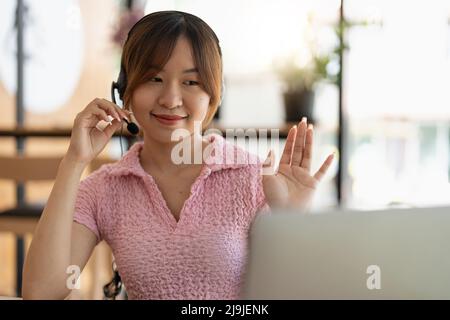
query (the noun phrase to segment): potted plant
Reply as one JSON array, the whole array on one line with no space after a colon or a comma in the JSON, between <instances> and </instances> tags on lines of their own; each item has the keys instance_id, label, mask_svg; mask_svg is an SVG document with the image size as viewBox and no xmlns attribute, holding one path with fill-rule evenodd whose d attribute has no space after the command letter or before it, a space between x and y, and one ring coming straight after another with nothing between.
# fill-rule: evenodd
<instances>
[{"instance_id":1,"label":"potted plant","mask_svg":"<svg viewBox=\"0 0 450 320\"><path fill-rule=\"evenodd\" d=\"M303 40L304 45L300 50L281 60L274 61L275 72L283 84L282 92L285 110L285 122L296 122L303 117L308 117L308 122L315 123L313 108L314 108L315 92L316 87L319 82L326 81L335 85L339 85L339 80L340 67L339 58L346 45L341 42L342 37L340 36L348 25L348 22L342 21L337 24L331 25L335 40L335 44L330 46L324 46L322 42L318 40L319 28L323 28L315 18L313 14L308 15L307 27L304 31Z\"/></svg>"},{"instance_id":2,"label":"potted plant","mask_svg":"<svg viewBox=\"0 0 450 320\"><path fill-rule=\"evenodd\" d=\"M350 28L355 26L364 27L371 25L377 25L382 26L382 22L365 20L359 21L351 21L343 20L332 26L334 35L336 39L336 44L326 50L318 50L317 39L309 34L306 39L308 50L307 54L292 54L287 59L283 59L283 63L274 62L275 70L283 84L283 98L285 109L285 118L286 122L296 122L303 117L308 117L308 122L315 123L313 110L314 104L314 94L316 85L321 81L326 81L339 87L340 67L339 58L343 51L349 49L348 45L342 41L344 32ZM310 31L314 31L314 20L310 16L308 20ZM304 57L303 61L299 62L299 57Z\"/></svg>"},{"instance_id":3,"label":"potted plant","mask_svg":"<svg viewBox=\"0 0 450 320\"><path fill-rule=\"evenodd\" d=\"M320 81L325 80L331 80L332 76L328 71L328 66L332 58L331 54L325 54L321 55L313 55L308 63L301 65L297 62L295 55L292 55L288 58L284 60L283 64L276 66L276 72L283 84L283 99L285 110L285 118L286 122L296 122L303 117L308 117L308 122L315 123L313 111L314 103L314 92L316 84Z\"/></svg>"}]
</instances>

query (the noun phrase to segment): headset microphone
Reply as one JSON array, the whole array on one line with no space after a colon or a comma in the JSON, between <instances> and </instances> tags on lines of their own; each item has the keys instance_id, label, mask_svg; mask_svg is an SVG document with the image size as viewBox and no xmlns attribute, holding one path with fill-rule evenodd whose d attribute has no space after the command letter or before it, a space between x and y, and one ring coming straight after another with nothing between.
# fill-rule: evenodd
<instances>
[{"instance_id":1,"label":"headset microphone","mask_svg":"<svg viewBox=\"0 0 450 320\"><path fill-rule=\"evenodd\" d=\"M117 105L115 97L115 89L117 89L119 93L121 100L122 98L122 93L120 87L120 80L117 82L112 81L111 90L111 94L112 102ZM130 134L135 136L139 133L139 129L137 125L135 123L124 118L122 118L127 124L127 129ZM122 125L121 133L119 139L120 143L121 155L123 156L122 135L122 131L123 127Z\"/></svg>"},{"instance_id":2,"label":"headset microphone","mask_svg":"<svg viewBox=\"0 0 450 320\"><path fill-rule=\"evenodd\" d=\"M133 122L126 121L128 120L124 118L123 119L127 124L127 130L131 133L129 134L136 135L139 133L139 129L137 125Z\"/></svg>"},{"instance_id":3,"label":"headset microphone","mask_svg":"<svg viewBox=\"0 0 450 320\"><path fill-rule=\"evenodd\" d=\"M136 135L139 133L139 129L137 125L133 122L128 120L124 118L123 119L127 124L127 129L131 135ZM120 94L119 84L118 83L113 81L111 87L111 94L112 102L117 105L115 97L115 89L118 89Z\"/></svg>"}]
</instances>

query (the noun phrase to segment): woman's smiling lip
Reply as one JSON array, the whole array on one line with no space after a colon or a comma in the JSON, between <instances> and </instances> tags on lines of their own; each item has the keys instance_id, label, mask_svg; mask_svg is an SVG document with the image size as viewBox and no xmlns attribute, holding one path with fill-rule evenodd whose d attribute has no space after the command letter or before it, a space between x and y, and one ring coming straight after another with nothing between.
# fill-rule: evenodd
<instances>
[{"instance_id":1,"label":"woman's smiling lip","mask_svg":"<svg viewBox=\"0 0 450 320\"><path fill-rule=\"evenodd\" d=\"M188 117L186 116L173 115L161 114L157 114L151 113L151 115L155 116L157 118L168 120L180 120Z\"/></svg>"},{"instance_id":2,"label":"woman's smiling lip","mask_svg":"<svg viewBox=\"0 0 450 320\"><path fill-rule=\"evenodd\" d=\"M174 115L158 114L150 113L150 115L154 117L158 122L164 125L171 126L175 125L181 121L187 118L189 116L180 117L182 116Z\"/></svg>"}]
</instances>

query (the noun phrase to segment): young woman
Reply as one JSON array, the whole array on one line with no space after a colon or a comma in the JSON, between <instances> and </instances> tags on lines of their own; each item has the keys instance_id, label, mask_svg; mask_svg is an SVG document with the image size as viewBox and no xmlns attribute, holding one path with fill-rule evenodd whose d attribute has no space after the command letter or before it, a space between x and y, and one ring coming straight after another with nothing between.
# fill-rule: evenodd
<instances>
[{"instance_id":1,"label":"young woman","mask_svg":"<svg viewBox=\"0 0 450 320\"><path fill-rule=\"evenodd\" d=\"M60 165L55 183L37 228L27 256L24 271L23 298L58 299L66 297L70 292L66 284L68 266L75 265L82 270L96 245L104 239L112 248L116 263L130 299L239 299L246 261L248 232L256 215L274 206L288 206L303 209L308 207L319 182L332 162L333 156L329 156L315 174L311 175L313 128L304 120L291 129L276 174L261 175L262 164L258 158L227 142L219 135L203 137L193 129L197 121L206 126L212 119L220 102L222 74L221 50L216 35L206 23L194 15L177 11L162 11L147 15L137 23L130 33L123 49L122 65L126 74L126 86L123 90L124 110L106 99L94 99L75 117L69 149ZM105 165L80 182L82 171L104 148L113 134L132 114L139 125L144 140L137 143L115 164ZM202 147L215 151L199 163L173 163L172 151L176 143L170 138L175 129L183 129L191 134L184 139L200 139ZM113 123L102 130L97 127L100 120L108 121L108 116L114 117ZM228 154L234 154L240 161L224 161Z\"/></svg>"}]
</instances>

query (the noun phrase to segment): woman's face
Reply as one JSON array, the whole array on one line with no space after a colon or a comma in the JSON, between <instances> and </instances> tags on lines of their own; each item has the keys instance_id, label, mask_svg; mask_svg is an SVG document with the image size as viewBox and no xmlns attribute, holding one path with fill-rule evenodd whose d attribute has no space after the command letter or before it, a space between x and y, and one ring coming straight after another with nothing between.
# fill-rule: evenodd
<instances>
[{"instance_id":1,"label":"woman's face","mask_svg":"<svg viewBox=\"0 0 450 320\"><path fill-rule=\"evenodd\" d=\"M201 129L201 122L205 119L209 105L210 97L204 90L200 84L200 79L198 73L194 70L195 66L191 51L192 49L189 41L186 37L182 36L178 40L170 58L161 72L149 80L137 87L133 93L131 101L131 107L133 114L145 136L160 142L170 142L172 133L176 129L180 128L188 130L192 134L194 131L194 123L198 121Z\"/></svg>"}]
</instances>

